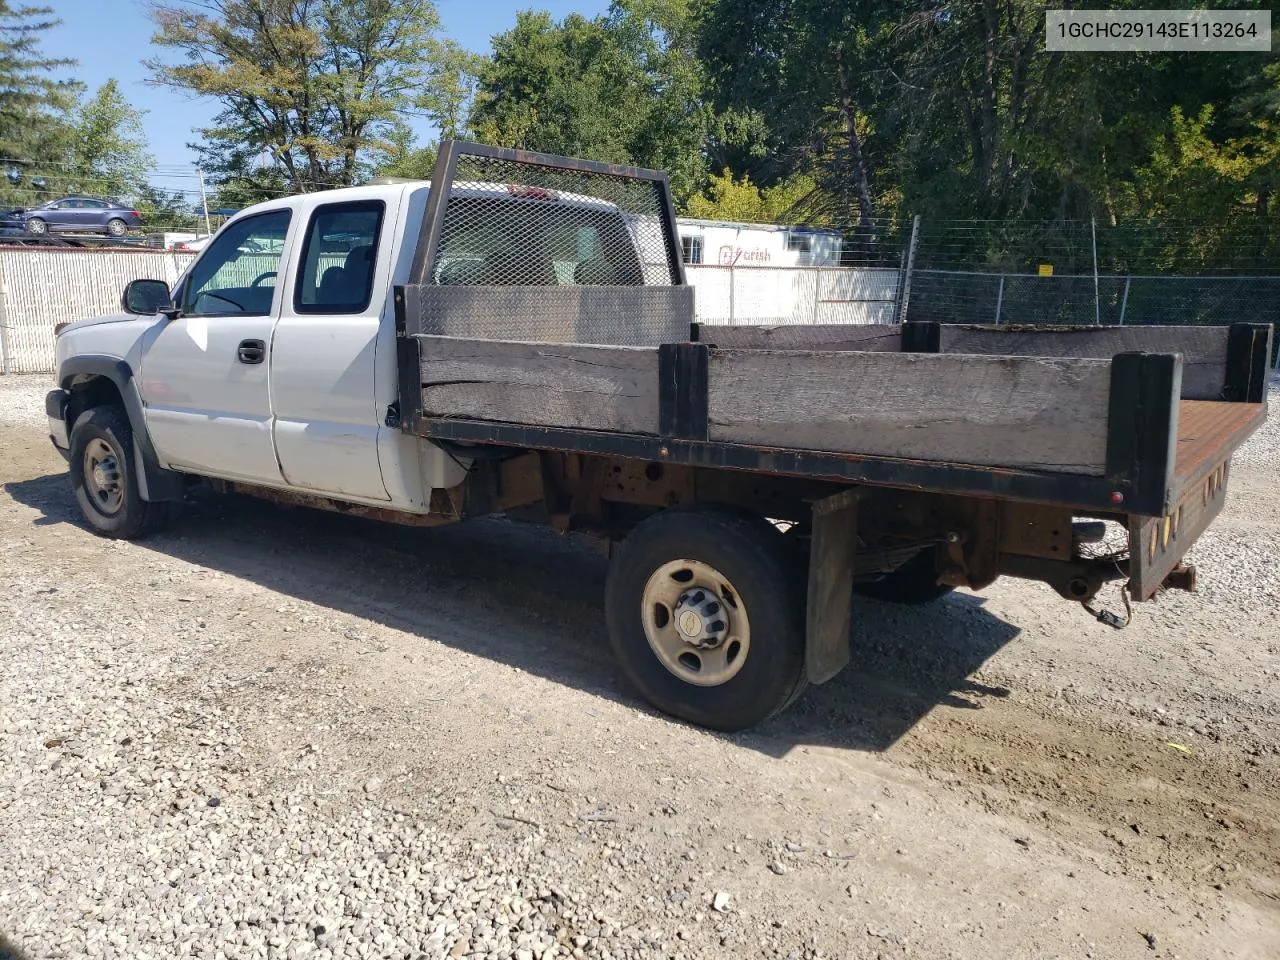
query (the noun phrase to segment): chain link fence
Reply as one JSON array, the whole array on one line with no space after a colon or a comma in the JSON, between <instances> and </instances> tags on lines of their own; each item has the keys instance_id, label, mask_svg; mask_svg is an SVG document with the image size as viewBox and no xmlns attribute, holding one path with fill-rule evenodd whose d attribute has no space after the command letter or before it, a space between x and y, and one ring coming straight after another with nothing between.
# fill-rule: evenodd
<instances>
[{"instance_id":1,"label":"chain link fence","mask_svg":"<svg viewBox=\"0 0 1280 960\"><path fill-rule=\"evenodd\" d=\"M1038 325L1100 324L1105 325L1164 324L1218 325L1244 321L1280 324L1280 276L1098 276L1065 275L1041 276L1032 274L916 269L911 278L908 319L952 323Z\"/></svg>"},{"instance_id":2,"label":"chain link fence","mask_svg":"<svg viewBox=\"0 0 1280 960\"><path fill-rule=\"evenodd\" d=\"M1110 225L1089 221L1035 222L921 221L910 244L914 248L903 284L907 294L906 320L952 323L1015 325L1223 325L1242 321L1271 323L1280 333L1280 218L1252 216L1225 223L1141 220Z\"/></svg>"}]
</instances>

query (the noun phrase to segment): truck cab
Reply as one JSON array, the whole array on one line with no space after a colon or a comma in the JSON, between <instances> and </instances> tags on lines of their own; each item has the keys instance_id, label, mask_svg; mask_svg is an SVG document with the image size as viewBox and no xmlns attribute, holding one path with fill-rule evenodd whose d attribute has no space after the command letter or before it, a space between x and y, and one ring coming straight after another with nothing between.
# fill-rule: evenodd
<instances>
[{"instance_id":1,"label":"truck cab","mask_svg":"<svg viewBox=\"0 0 1280 960\"><path fill-rule=\"evenodd\" d=\"M70 444L62 403L73 410L114 390L132 414L132 429L151 449L152 470L237 481L272 488L298 489L411 511L426 511L425 485L452 485L462 470L440 451L419 451L420 444L386 424L386 410L396 402L395 353L389 290L408 275L430 184L421 182L355 188L270 201L248 209L225 224L169 292L153 280L131 283L120 314L72 323L56 338L61 392L50 399L50 431L56 445L69 452Z\"/></svg>"}]
</instances>

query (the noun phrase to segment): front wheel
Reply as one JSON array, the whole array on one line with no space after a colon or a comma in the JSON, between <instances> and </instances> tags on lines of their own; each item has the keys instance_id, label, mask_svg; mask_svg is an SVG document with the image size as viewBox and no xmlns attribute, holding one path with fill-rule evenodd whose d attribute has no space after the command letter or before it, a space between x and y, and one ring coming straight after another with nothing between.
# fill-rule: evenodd
<instances>
[{"instance_id":1,"label":"front wheel","mask_svg":"<svg viewBox=\"0 0 1280 960\"><path fill-rule=\"evenodd\" d=\"M106 228L107 232L110 236L118 238L125 236L128 230L127 224L121 219L117 218L113 218L108 221Z\"/></svg>"},{"instance_id":2,"label":"front wheel","mask_svg":"<svg viewBox=\"0 0 1280 960\"><path fill-rule=\"evenodd\" d=\"M805 687L803 608L788 572L788 554L780 534L764 521L727 510L703 507L662 511L638 525L616 550L606 582L606 612L612 649L627 678L648 701L666 713L697 724L724 731L739 730L761 722L790 704Z\"/></svg>"},{"instance_id":3,"label":"front wheel","mask_svg":"<svg viewBox=\"0 0 1280 960\"><path fill-rule=\"evenodd\" d=\"M48 226L47 222L40 218L36 217L27 220L25 225L27 233L34 236L43 236L48 233Z\"/></svg>"},{"instance_id":4,"label":"front wheel","mask_svg":"<svg viewBox=\"0 0 1280 960\"><path fill-rule=\"evenodd\" d=\"M134 539L153 531L162 523L165 516L165 504L143 501L139 491L134 467L132 430L127 414L118 405L91 408L78 417L71 431L69 460L72 488L83 515L93 531L102 536L118 539Z\"/></svg>"}]
</instances>

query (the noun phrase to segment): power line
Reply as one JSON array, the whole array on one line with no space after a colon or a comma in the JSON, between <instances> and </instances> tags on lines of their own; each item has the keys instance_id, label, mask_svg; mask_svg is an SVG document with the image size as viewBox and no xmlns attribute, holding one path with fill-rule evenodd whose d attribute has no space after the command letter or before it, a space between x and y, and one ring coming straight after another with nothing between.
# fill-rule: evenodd
<instances>
[{"instance_id":1,"label":"power line","mask_svg":"<svg viewBox=\"0 0 1280 960\"><path fill-rule=\"evenodd\" d=\"M132 190L139 185L134 178L118 174L104 176L91 168L60 161L33 161L14 158L0 158L0 167L7 165L11 167L21 166L27 168L24 172L33 179L37 177L83 183L92 183ZM140 178L148 182L155 180L185 180L198 181L200 177L195 166L187 169L174 165L152 166L139 174ZM306 186L333 189L345 188L353 185L333 181L306 179ZM64 172L47 172L44 168L58 168ZM291 195L287 192L280 195Z\"/></svg>"}]
</instances>

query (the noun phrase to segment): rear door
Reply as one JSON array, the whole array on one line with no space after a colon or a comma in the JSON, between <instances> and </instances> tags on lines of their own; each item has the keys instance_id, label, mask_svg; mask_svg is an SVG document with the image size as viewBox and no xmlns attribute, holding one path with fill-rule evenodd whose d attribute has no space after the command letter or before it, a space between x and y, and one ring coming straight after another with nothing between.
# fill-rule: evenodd
<instances>
[{"instance_id":1,"label":"rear door","mask_svg":"<svg viewBox=\"0 0 1280 960\"><path fill-rule=\"evenodd\" d=\"M299 210L299 251L290 295L283 307L271 360L271 383L276 449L284 478L291 485L334 495L381 500L389 499L379 464L378 439L386 412L378 409L375 390L375 349L390 280L390 256L400 194L384 198L324 203L321 197Z\"/></svg>"},{"instance_id":2,"label":"rear door","mask_svg":"<svg viewBox=\"0 0 1280 960\"><path fill-rule=\"evenodd\" d=\"M99 231L104 228L107 218L106 214L110 205L105 201L85 198L80 201L80 208L77 212L77 229Z\"/></svg>"},{"instance_id":3,"label":"rear door","mask_svg":"<svg viewBox=\"0 0 1280 960\"><path fill-rule=\"evenodd\" d=\"M269 377L272 336L281 305L280 273L290 239L291 211L278 209L245 217L226 226L202 253L175 293L182 311L175 321L158 321L153 334L143 343L142 386L148 427L161 460L172 467L194 473L277 485L284 482L273 448Z\"/></svg>"},{"instance_id":4,"label":"rear door","mask_svg":"<svg viewBox=\"0 0 1280 960\"><path fill-rule=\"evenodd\" d=\"M93 229L94 210L92 206L93 201L82 198L74 198L64 201L60 219L66 230L84 231Z\"/></svg>"}]
</instances>

